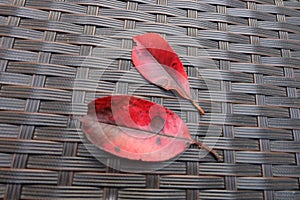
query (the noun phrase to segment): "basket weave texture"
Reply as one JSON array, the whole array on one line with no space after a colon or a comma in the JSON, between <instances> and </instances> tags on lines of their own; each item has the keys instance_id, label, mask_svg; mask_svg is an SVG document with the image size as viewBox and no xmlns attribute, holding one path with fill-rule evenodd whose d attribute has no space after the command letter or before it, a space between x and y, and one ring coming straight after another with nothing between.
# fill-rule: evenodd
<instances>
[{"instance_id":1,"label":"basket weave texture","mask_svg":"<svg viewBox=\"0 0 300 200\"><path fill-rule=\"evenodd\" d=\"M300 200L300 26L300 1L265 0L37 0L0 0L0 199L19 199L144 199L203 199ZM193 138L215 148L224 158L217 162L214 157L195 146L190 146L182 156L168 165L150 173L121 172L117 170L119 163L112 158L107 160L112 167L108 167L96 159L83 143L80 125L78 118L86 114L88 102L95 98L112 94L132 94L163 105L179 114L188 126ZM189 102L146 81L135 69L131 61L132 37L147 32L159 33L167 39L182 60L189 78L193 97L208 113L202 117Z\"/></svg>"}]
</instances>

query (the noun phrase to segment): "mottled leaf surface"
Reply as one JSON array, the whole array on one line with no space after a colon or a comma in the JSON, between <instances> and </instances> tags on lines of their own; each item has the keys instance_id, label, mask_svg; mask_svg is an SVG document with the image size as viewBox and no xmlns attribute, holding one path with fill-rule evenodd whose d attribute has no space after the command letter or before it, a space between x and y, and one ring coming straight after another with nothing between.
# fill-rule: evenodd
<instances>
[{"instance_id":1,"label":"mottled leaf surface","mask_svg":"<svg viewBox=\"0 0 300 200\"><path fill-rule=\"evenodd\" d=\"M83 125L83 130L86 134L88 140L101 149L117 156L134 160L151 161L163 161L168 160L178 155L184 151L190 143L194 143L190 135L188 128L178 115L162 106L146 100L132 96L122 95L115 95L96 99L88 104L88 114L82 119Z\"/></svg>"}]
</instances>

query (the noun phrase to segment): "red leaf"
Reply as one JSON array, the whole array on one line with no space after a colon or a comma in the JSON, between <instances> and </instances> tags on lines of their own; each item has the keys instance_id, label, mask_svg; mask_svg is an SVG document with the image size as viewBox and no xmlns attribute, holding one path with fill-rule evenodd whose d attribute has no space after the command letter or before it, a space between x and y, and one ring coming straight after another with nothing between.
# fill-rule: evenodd
<instances>
[{"instance_id":1,"label":"red leaf","mask_svg":"<svg viewBox=\"0 0 300 200\"><path fill-rule=\"evenodd\" d=\"M189 144L197 144L207 149L215 154L214 151L198 142L192 140L188 129L185 123L181 120L179 116L162 106L155 103L131 96L123 95L116 95L96 99L88 104L88 114L81 120L83 123L83 130L90 141L99 148L114 155L125 158L134 160L151 161L162 161L171 159L184 151Z\"/></svg>"},{"instance_id":2,"label":"red leaf","mask_svg":"<svg viewBox=\"0 0 300 200\"><path fill-rule=\"evenodd\" d=\"M134 40L137 44L137 46L133 47L132 54L132 59L135 66L142 75L149 81L167 90L174 90L181 96L186 99L190 100L197 109L203 114L205 113L202 108L193 101L190 92L190 88L187 75L184 70L183 65L178 56L172 48L167 41L158 34L152 33L148 33L146 34L133 37Z\"/></svg>"}]
</instances>

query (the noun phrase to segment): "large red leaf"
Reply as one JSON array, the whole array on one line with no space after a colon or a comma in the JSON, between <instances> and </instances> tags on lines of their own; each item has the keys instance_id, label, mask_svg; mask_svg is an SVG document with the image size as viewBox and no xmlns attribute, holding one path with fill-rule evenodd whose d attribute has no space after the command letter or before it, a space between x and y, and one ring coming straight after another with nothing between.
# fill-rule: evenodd
<instances>
[{"instance_id":1,"label":"large red leaf","mask_svg":"<svg viewBox=\"0 0 300 200\"><path fill-rule=\"evenodd\" d=\"M196 103L192 100L188 78L181 61L178 56L172 48L165 39L158 34L154 33L145 34L133 37L134 40L137 44L137 46L133 47L132 54L132 59L135 66L140 73L149 81L167 90L174 90L181 96L186 99L190 100L197 109L204 115L204 110Z\"/></svg>"},{"instance_id":2,"label":"large red leaf","mask_svg":"<svg viewBox=\"0 0 300 200\"><path fill-rule=\"evenodd\" d=\"M117 156L133 160L152 161L163 161L168 160L178 155L184 151L189 144L197 144L207 149L218 156L214 151L198 142L194 141L191 137L188 129L185 123L181 120L179 116L162 106L149 101L131 96L123 95L116 95L96 99L88 104L88 114L81 120L83 123L83 130L86 134L88 140L101 149Z\"/></svg>"}]
</instances>

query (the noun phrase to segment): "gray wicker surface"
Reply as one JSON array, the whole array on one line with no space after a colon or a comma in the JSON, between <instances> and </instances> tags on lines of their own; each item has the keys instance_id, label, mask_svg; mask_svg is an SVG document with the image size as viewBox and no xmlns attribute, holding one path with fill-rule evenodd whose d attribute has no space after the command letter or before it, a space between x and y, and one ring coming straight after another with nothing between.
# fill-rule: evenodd
<instances>
[{"instance_id":1,"label":"gray wicker surface","mask_svg":"<svg viewBox=\"0 0 300 200\"><path fill-rule=\"evenodd\" d=\"M0 190L1 199L131 199L252 199L300 200L300 46L300 1L263 0L77 0L0 0ZM133 94L161 104L178 113L188 125L194 139L204 140L207 145L215 145L215 149L224 157L218 163L210 153L204 157L198 155L203 151L193 145L177 160L165 167L150 173L121 172L106 166L95 158L82 142L82 133L77 119L86 114L88 102L94 98L109 94ZM168 92L148 83L134 68L131 62L132 37L147 32L156 32L166 37L184 63L195 98L208 114L201 117L192 105ZM119 165L111 159L112 165Z\"/></svg>"}]
</instances>

